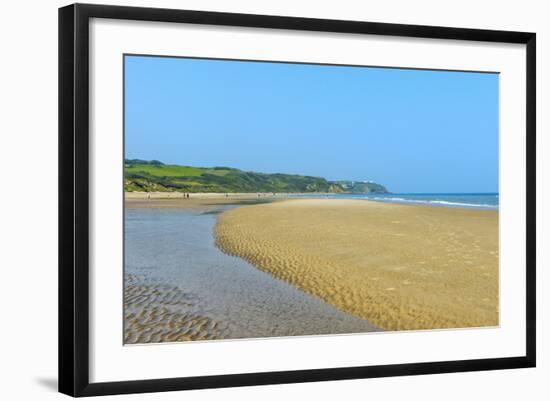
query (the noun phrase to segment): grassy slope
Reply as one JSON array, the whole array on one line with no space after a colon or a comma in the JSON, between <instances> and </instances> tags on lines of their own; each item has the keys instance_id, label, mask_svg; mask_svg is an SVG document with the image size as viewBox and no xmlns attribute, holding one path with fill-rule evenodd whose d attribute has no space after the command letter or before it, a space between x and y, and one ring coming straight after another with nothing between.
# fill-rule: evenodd
<instances>
[{"instance_id":1,"label":"grassy slope","mask_svg":"<svg viewBox=\"0 0 550 401\"><path fill-rule=\"evenodd\" d=\"M174 165L167 165L157 161L125 160L125 191L146 191L211 192L231 193L240 192L286 192L290 193L307 192L329 192L333 193L346 192L359 192L352 186L328 181L324 178L307 176L283 174L270 174L251 172L225 167L204 168ZM370 191L385 192L385 187L372 183L361 183L361 193Z\"/></svg>"}]
</instances>

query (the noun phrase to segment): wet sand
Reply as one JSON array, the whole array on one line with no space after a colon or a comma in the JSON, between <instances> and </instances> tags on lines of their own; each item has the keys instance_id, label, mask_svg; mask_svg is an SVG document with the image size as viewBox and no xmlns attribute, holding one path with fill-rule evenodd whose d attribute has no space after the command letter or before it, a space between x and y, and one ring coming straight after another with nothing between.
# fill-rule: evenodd
<instances>
[{"instance_id":1,"label":"wet sand","mask_svg":"<svg viewBox=\"0 0 550 401\"><path fill-rule=\"evenodd\" d=\"M223 337L223 328L218 327L218 323L205 316L201 316L196 310L196 300L176 286L155 282L142 275L138 276L131 274L125 274L124 300L125 325L124 336L124 344L131 344L165 342L173 342L195 340L209 340Z\"/></svg>"},{"instance_id":2,"label":"wet sand","mask_svg":"<svg viewBox=\"0 0 550 401\"><path fill-rule=\"evenodd\" d=\"M495 326L499 324L498 231L498 211L390 204L362 200L300 199L235 208L220 215L215 231L217 245L227 254L241 257L263 271L325 301L343 311L369 321L386 330L428 329Z\"/></svg>"},{"instance_id":3,"label":"wet sand","mask_svg":"<svg viewBox=\"0 0 550 401\"><path fill-rule=\"evenodd\" d=\"M170 201L163 203L164 207L177 207L173 205L187 206L184 205L203 204L210 202L222 204L229 204L238 201L251 201L258 200L271 201L279 199L286 199L290 195L295 196L301 194L273 193L272 192L266 193L262 192L250 193L195 193L173 192L125 192L124 196L126 203L138 205L142 201ZM322 193L308 193L307 195L315 194L322 195ZM177 202L171 204L169 202Z\"/></svg>"},{"instance_id":4,"label":"wet sand","mask_svg":"<svg viewBox=\"0 0 550 401\"><path fill-rule=\"evenodd\" d=\"M203 211L221 211L220 206L234 206L251 205L263 203L267 203L279 201L286 198L264 197L258 197L249 195L246 197L227 197L222 196L216 197L194 197L189 199L177 198L153 198L149 199L139 198L127 198L125 201L125 209L199 209Z\"/></svg>"},{"instance_id":5,"label":"wet sand","mask_svg":"<svg viewBox=\"0 0 550 401\"><path fill-rule=\"evenodd\" d=\"M216 247L213 232L218 216L233 208L251 204L246 200L235 202L204 200L194 202L175 200L127 201L125 215L125 245L124 340L125 344L249 338L368 332L380 330L368 321L351 315L260 270L241 258L225 254Z\"/></svg>"}]
</instances>

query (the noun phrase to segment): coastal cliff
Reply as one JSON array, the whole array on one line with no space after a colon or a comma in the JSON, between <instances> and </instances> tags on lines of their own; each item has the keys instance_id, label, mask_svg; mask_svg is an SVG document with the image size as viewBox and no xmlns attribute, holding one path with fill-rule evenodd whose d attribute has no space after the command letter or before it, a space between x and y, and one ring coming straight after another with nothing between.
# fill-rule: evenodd
<instances>
[{"instance_id":1,"label":"coastal cliff","mask_svg":"<svg viewBox=\"0 0 550 401\"><path fill-rule=\"evenodd\" d=\"M134 159L125 161L125 173L124 188L126 192L179 192L202 193L208 192L231 193L263 192L290 193L389 193L383 185L369 181L330 181L320 177L277 173L271 174L246 171L228 167L214 167L210 168L173 165L165 164L157 160L149 161Z\"/></svg>"}]
</instances>

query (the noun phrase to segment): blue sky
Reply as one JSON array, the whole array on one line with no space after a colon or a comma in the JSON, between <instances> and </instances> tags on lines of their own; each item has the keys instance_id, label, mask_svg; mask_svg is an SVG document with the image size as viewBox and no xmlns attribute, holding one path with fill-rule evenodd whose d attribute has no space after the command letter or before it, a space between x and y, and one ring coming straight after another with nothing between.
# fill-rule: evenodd
<instances>
[{"instance_id":1,"label":"blue sky","mask_svg":"<svg viewBox=\"0 0 550 401\"><path fill-rule=\"evenodd\" d=\"M125 157L161 161L165 163L199 166L228 166L250 171L292 173L319 176L329 179L372 180L383 184L394 193L465 192L498 192L498 120L499 76L495 74L274 63L125 56Z\"/></svg>"}]
</instances>

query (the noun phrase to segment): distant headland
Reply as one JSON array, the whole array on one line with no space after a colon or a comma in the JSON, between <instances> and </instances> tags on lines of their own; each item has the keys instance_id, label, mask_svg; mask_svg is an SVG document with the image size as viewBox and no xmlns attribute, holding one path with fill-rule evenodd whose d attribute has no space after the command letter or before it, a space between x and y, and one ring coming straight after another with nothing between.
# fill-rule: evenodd
<instances>
[{"instance_id":1,"label":"distant headland","mask_svg":"<svg viewBox=\"0 0 550 401\"><path fill-rule=\"evenodd\" d=\"M271 174L258 172L244 171L229 167L196 167L168 164L155 160L125 159L125 170L124 188L125 192L178 192L201 193L266 193L270 192L279 193L355 193L359 194L374 193L389 193L383 185L370 181L350 181L346 180L330 181L321 177L275 173Z\"/></svg>"}]
</instances>

